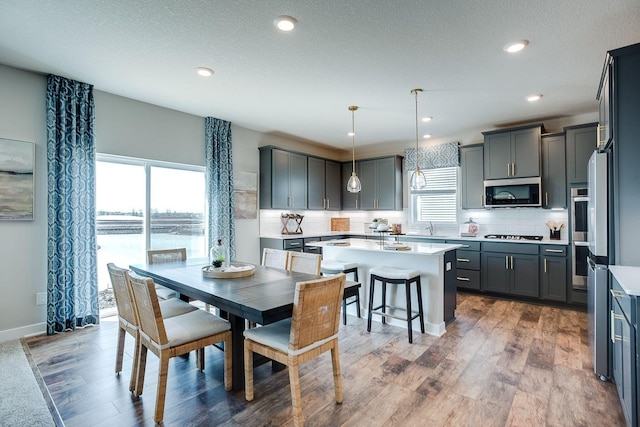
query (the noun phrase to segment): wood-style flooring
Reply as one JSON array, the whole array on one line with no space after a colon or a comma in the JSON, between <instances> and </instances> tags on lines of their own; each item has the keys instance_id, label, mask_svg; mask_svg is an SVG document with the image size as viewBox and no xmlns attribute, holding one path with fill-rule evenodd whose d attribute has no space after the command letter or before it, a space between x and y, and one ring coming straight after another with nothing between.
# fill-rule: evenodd
<instances>
[{"instance_id":1,"label":"wood-style flooring","mask_svg":"<svg viewBox=\"0 0 640 427\"><path fill-rule=\"evenodd\" d=\"M343 404L335 405L329 353L305 364L300 369L303 410L307 426L621 426L625 423L614 383L598 381L593 372L587 334L587 316L581 312L459 293L455 321L447 326L447 332L439 338L414 332L414 344L408 344L405 329L374 322L371 333L366 333L366 320L349 317L347 326L342 325L339 339L344 396ZM149 352L144 394L135 399L128 389L133 339L127 337L124 371L118 376L114 374L117 323L114 318L104 318L99 326L48 337L44 336L28 338L28 345L66 426L115 426L152 425L156 391L157 359ZM171 359L164 420L164 425L251 426L292 426L288 371L272 372L268 364L255 369L255 400L246 403L243 392L225 392L222 383L222 352L207 347L205 372L195 369L195 357Z\"/></svg>"}]
</instances>

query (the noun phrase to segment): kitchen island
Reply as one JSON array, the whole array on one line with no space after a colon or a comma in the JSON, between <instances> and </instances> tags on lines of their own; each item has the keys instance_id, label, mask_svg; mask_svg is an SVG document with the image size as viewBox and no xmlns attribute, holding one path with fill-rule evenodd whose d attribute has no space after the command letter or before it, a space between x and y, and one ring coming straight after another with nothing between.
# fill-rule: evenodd
<instances>
[{"instance_id":1,"label":"kitchen island","mask_svg":"<svg viewBox=\"0 0 640 427\"><path fill-rule=\"evenodd\" d=\"M359 277L363 285L360 298L361 304L367 305L369 290L369 269L378 266L419 270L421 274L422 293L425 318L425 331L431 335L440 336L445 333L445 324L455 319L455 299L456 289L455 266L455 250L462 246L458 244L432 243L394 243L389 241L356 239L333 240L308 243L307 246L322 247L323 259L358 263ZM389 285L387 299L389 304L400 307L405 307L404 289ZM386 322L405 328L407 323L389 317ZM375 306L381 302L381 294L376 292ZM413 329L420 331L418 322L414 322ZM416 295L411 298L417 302ZM368 307L364 308L366 317ZM376 315L374 320L381 320Z\"/></svg>"}]
</instances>

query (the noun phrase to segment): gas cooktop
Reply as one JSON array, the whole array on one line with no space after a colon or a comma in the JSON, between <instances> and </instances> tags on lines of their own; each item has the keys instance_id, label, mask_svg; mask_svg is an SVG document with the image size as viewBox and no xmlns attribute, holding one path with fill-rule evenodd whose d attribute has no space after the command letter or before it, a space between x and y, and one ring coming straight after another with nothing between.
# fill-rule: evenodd
<instances>
[{"instance_id":1,"label":"gas cooktop","mask_svg":"<svg viewBox=\"0 0 640 427\"><path fill-rule=\"evenodd\" d=\"M543 239L543 236L533 235L514 235L494 234L484 235L485 238L490 239L516 240L534 240L539 241Z\"/></svg>"}]
</instances>

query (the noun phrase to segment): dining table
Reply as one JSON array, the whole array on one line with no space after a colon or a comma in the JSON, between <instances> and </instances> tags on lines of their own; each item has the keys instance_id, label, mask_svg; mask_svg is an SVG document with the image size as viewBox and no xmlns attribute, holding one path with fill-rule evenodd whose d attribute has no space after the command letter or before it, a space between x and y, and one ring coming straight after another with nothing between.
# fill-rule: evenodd
<instances>
[{"instance_id":1,"label":"dining table","mask_svg":"<svg viewBox=\"0 0 640 427\"><path fill-rule=\"evenodd\" d=\"M208 265L208 258L194 258L185 261L151 264L136 264L130 265L131 270L137 274L151 278L155 283L176 291L183 300L195 299L216 307L221 311L230 323L232 335L232 378L233 390L244 390L244 339L245 321L266 325L292 316L295 288L297 282L318 279L320 276L258 265L254 265L253 275L230 278L217 278L205 277L202 269ZM256 360L254 366L265 362Z\"/></svg>"}]
</instances>

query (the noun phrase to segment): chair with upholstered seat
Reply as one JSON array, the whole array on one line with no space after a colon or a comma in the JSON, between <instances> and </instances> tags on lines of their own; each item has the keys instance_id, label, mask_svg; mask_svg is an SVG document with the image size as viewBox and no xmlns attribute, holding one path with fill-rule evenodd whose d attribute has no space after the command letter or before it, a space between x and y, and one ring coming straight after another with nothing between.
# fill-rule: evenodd
<instances>
[{"instance_id":1,"label":"chair with upholstered seat","mask_svg":"<svg viewBox=\"0 0 640 427\"><path fill-rule=\"evenodd\" d=\"M139 344L139 329L134 310L130 286L127 281L125 274L128 270L116 266L112 262L107 265L114 293L118 315L118 338L115 371L118 375L122 370L125 338L127 333L133 336L135 341L133 362L130 386L130 391L134 391L137 368L137 363L136 356L138 352ZM163 319L178 316L198 309L197 307L175 298L159 302Z\"/></svg>"},{"instance_id":2,"label":"chair with upholstered seat","mask_svg":"<svg viewBox=\"0 0 640 427\"><path fill-rule=\"evenodd\" d=\"M286 270L316 275L320 275L322 255L313 253L298 252L290 251L289 252Z\"/></svg>"},{"instance_id":3,"label":"chair with upholstered seat","mask_svg":"<svg viewBox=\"0 0 640 427\"><path fill-rule=\"evenodd\" d=\"M278 268L282 269L286 269L289 255L289 251L270 248L264 248L263 251L261 263L262 266Z\"/></svg>"},{"instance_id":4,"label":"chair with upholstered seat","mask_svg":"<svg viewBox=\"0 0 640 427\"><path fill-rule=\"evenodd\" d=\"M187 259L186 248L176 248L174 249L152 250L147 251L147 261L149 264L153 264L184 261ZM164 300L178 297L178 293L168 288L156 284L156 289L158 297Z\"/></svg>"},{"instance_id":5,"label":"chair with upholstered seat","mask_svg":"<svg viewBox=\"0 0 640 427\"><path fill-rule=\"evenodd\" d=\"M345 262L334 260L323 260L321 262L321 273L326 276L340 273L344 273L346 275L351 275L352 281L346 281L343 299L343 322L346 326L347 320L347 305L356 304L357 317L360 318L360 292L361 284L358 277L358 264L354 262Z\"/></svg>"},{"instance_id":6,"label":"chair with upholstered seat","mask_svg":"<svg viewBox=\"0 0 640 427\"><path fill-rule=\"evenodd\" d=\"M230 326L229 322L202 310L197 310L175 317L163 319L155 289L155 285L152 279L139 276L131 272L125 272L131 286L136 316L139 326L140 343L136 384L134 393L136 397L143 393L147 350L151 350L159 359L157 390L154 418L155 422L161 422L163 418L167 381L169 359L196 350L198 354L197 363L199 369L204 370L204 347L224 341L224 385L226 390L230 390L232 383L232 360L231 356L232 344Z\"/></svg>"},{"instance_id":7,"label":"chair with upholstered seat","mask_svg":"<svg viewBox=\"0 0 640 427\"><path fill-rule=\"evenodd\" d=\"M340 309L346 275L341 274L314 280L296 283L292 317L257 328L244 331L245 395L247 401L254 400L253 375L253 353L257 353L288 366L292 400L294 426L303 426L302 402L300 390L299 365L327 351L331 351L335 399L337 403L342 403L343 398L338 345L338 335L340 319Z\"/></svg>"}]
</instances>

